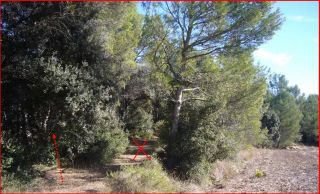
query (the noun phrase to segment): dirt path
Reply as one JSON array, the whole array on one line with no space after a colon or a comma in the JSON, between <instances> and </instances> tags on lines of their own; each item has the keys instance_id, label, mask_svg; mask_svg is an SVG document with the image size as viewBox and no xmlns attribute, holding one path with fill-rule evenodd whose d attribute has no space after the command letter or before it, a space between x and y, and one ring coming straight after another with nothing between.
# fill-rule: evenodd
<instances>
[{"instance_id":1,"label":"dirt path","mask_svg":"<svg viewBox=\"0 0 320 194\"><path fill-rule=\"evenodd\" d=\"M81 169L69 168L63 169L63 183L61 183L59 171L57 170L56 166L49 167L45 167L39 171L43 172L43 176L36 178L32 183L28 191L33 192L112 192L106 183L106 176L107 172L111 172L120 169L120 166L129 165L137 165L141 164L141 161L145 160L145 156L141 155L136 156L135 162L131 160L135 155L121 155L119 158L115 159L112 164L107 165L102 169Z\"/></svg>"},{"instance_id":2,"label":"dirt path","mask_svg":"<svg viewBox=\"0 0 320 194\"><path fill-rule=\"evenodd\" d=\"M274 150L258 149L253 159L249 161L239 173L227 181L225 187L218 190L218 191L257 192L318 192L318 148L301 146L294 150ZM264 172L267 176L256 177L256 171L258 170Z\"/></svg>"},{"instance_id":3,"label":"dirt path","mask_svg":"<svg viewBox=\"0 0 320 194\"><path fill-rule=\"evenodd\" d=\"M98 172L86 170L72 169L65 169L63 172L64 183L60 182L59 172L55 169L50 169L45 171L44 176L35 180L32 184L29 191L36 192L99 192L106 191L105 180L105 174Z\"/></svg>"},{"instance_id":4,"label":"dirt path","mask_svg":"<svg viewBox=\"0 0 320 194\"><path fill-rule=\"evenodd\" d=\"M134 165L139 165L142 161L147 159L141 151L136 157L135 156L139 148L132 141L131 144L128 148L126 154L114 159L112 163L107 165L102 169L83 169L67 168L63 170L63 183L60 182L60 177L59 172L55 166L51 167L46 167L40 170L43 174L43 176L35 179L30 187L29 191L34 192L112 192L106 183L106 176L107 172L119 170L121 166ZM153 152L155 147L155 140L147 142L144 146L144 150L149 154ZM140 146L145 142L140 139L135 140ZM134 158L135 157L135 160L131 160Z\"/></svg>"}]
</instances>

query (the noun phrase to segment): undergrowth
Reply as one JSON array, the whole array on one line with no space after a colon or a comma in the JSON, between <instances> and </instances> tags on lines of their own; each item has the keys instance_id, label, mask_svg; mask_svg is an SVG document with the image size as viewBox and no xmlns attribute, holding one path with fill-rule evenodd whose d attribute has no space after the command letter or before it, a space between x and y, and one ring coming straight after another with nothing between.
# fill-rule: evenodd
<instances>
[{"instance_id":1,"label":"undergrowth","mask_svg":"<svg viewBox=\"0 0 320 194\"><path fill-rule=\"evenodd\" d=\"M175 181L171 178L168 175L164 170L161 165L157 160L154 159L150 161L146 161L140 166L128 166L124 167L121 171L110 173L107 177L107 182L111 185L112 191L121 192L174 192L178 190L174 183Z\"/></svg>"}]
</instances>

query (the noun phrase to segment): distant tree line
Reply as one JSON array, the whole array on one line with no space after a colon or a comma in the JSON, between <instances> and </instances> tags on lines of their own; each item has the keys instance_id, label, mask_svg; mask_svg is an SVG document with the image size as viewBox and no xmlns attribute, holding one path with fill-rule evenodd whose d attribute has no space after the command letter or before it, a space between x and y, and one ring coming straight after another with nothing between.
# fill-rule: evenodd
<instances>
[{"instance_id":1,"label":"distant tree line","mask_svg":"<svg viewBox=\"0 0 320 194\"><path fill-rule=\"evenodd\" d=\"M268 128L268 136L269 142L265 142L267 146L282 148L287 146L295 142L302 142L309 145L318 145L318 95L313 94L306 96L300 93L298 86L289 87L284 75L275 74L270 78L268 94L265 99L265 105L267 108L262 118L262 128Z\"/></svg>"}]
</instances>

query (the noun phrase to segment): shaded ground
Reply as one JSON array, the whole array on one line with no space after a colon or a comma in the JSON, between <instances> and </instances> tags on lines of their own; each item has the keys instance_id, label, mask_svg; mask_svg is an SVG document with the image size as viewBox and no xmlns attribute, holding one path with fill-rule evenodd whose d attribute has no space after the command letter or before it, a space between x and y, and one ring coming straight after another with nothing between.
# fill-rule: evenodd
<instances>
[{"instance_id":1,"label":"shaded ground","mask_svg":"<svg viewBox=\"0 0 320 194\"><path fill-rule=\"evenodd\" d=\"M43 167L39 170L43 173L43 176L35 179L28 190L34 192L97 192L109 192L111 191L106 182L105 178L108 172L111 172L120 169L120 166L129 165L138 165L146 158L142 155L138 155L134 161L130 160L135 156L133 155L121 155L119 158L114 160L112 164L106 166L106 167L98 169L81 169L69 168L63 169L62 176L63 174L63 183L61 183L60 176L59 172L55 166L51 167Z\"/></svg>"},{"instance_id":2,"label":"shaded ground","mask_svg":"<svg viewBox=\"0 0 320 194\"><path fill-rule=\"evenodd\" d=\"M34 185L33 188L30 188L30 191L44 192L44 191L49 192L100 192L106 190L105 183L104 178L105 180L105 174L98 172L91 171L87 170L69 169L65 169L63 172L64 183L60 182L59 172L55 169L46 170L44 176L35 180L32 185Z\"/></svg>"},{"instance_id":3,"label":"shaded ground","mask_svg":"<svg viewBox=\"0 0 320 194\"><path fill-rule=\"evenodd\" d=\"M228 180L223 188L213 190L222 191L235 191L242 192L240 191L253 192L318 192L318 147L313 147L297 146L292 149L275 150L263 149L258 149L254 157L244 165L244 168L236 175ZM266 176L256 177L256 170L266 173Z\"/></svg>"}]
</instances>

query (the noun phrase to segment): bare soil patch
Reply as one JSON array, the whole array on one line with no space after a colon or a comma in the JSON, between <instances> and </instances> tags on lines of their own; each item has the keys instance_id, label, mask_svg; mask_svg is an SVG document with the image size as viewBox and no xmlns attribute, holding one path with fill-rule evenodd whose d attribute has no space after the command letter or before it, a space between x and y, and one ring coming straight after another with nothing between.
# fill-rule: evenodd
<instances>
[{"instance_id":1,"label":"bare soil patch","mask_svg":"<svg viewBox=\"0 0 320 194\"><path fill-rule=\"evenodd\" d=\"M43 177L38 178L34 180L31 187L30 186L30 191L43 192L102 192L107 190L105 183L105 174L100 172L90 170L78 169L74 169L72 168L63 170L63 179L64 179L63 183L60 182L60 178L59 171L55 168L52 167L51 169L45 171Z\"/></svg>"},{"instance_id":2,"label":"bare soil patch","mask_svg":"<svg viewBox=\"0 0 320 194\"><path fill-rule=\"evenodd\" d=\"M221 189L213 189L211 190L222 192L220 191L255 192L318 192L318 147L296 146L292 149L283 149L279 150L265 149L258 149L252 159L246 163L239 173L229 179ZM256 177L257 171L264 172L266 176Z\"/></svg>"}]
</instances>

